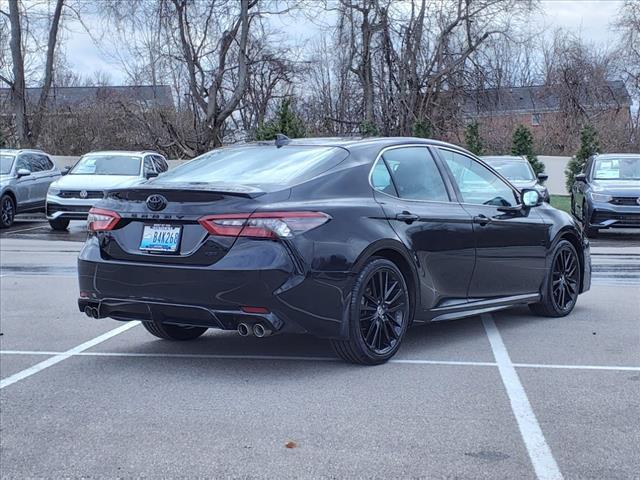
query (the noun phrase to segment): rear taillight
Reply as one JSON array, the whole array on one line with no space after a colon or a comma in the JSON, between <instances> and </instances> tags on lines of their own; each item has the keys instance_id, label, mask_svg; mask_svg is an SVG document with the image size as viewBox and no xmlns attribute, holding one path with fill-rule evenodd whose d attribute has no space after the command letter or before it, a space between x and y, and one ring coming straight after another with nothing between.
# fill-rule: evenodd
<instances>
[{"instance_id":1,"label":"rear taillight","mask_svg":"<svg viewBox=\"0 0 640 480\"><path fill-rule=\"evenodd\" d=\"M113 229L119 221L121 217L115 212L108 210L97 208L91 208L87 218L87 229L92 232L103 231L109 231Z\"/></svg>"},{"instance_id":2,"label":"rear taillight","mask_svg":"<svg viewBox=\"0 0 640 480\"><path fill-rule=\"evenodd\" d=\"M231 214L211 215L200 218L199 222L210 234L221 236L264 238L290 238L298 234L304 233L325 223L330 220L330 216L321 212L257 212L252 214Z\"/></svg>"}]
</instances>

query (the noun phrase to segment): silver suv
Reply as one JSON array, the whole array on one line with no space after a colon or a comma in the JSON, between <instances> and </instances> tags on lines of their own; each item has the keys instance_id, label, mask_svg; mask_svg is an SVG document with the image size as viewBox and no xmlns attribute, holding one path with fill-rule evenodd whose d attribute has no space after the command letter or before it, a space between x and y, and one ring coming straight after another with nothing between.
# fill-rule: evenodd
<instances>
[{"instance_id":1,"label":"silver suv","mask_svg":"<svg viewBox=\"0 0 640 480\"><path fill-rule=\"evenodd\" d=\"M18 150L0 149L0 228L7 228L12 225L16 214L44 211L47 192L49 185L60 177L61 173L47 154L39 150L30 150L24 149Z\"/></svg>"},{"instance_id":2,"label":"silver suv","mask_svg":"<svg viewBox=\"0 0 640 480\"><path fill-rule=\"evenodd\" d=\"M104 197L104 192L111 189L128 187L141 183L166 171L168 167L166 159L157 152L149 151L132 152L128 151L101 151L89 153L81 157L73 167L63 171L63 177L51 185L47 194L46 207L47 218L53 230L66 230L71 220L82 220L87 218L89 211L93 205Z\"/></svg>"}]
</instances>

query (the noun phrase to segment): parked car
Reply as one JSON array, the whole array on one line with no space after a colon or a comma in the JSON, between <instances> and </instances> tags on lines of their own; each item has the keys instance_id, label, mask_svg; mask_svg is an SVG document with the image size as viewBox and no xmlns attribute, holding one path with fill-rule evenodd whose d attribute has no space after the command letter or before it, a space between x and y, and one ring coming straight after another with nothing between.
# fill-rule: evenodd
<instances>
[{"instance_id":1,"label":"parked car","mask_svg":"<svg viewBox=\"0 0 640 480\"><path fill-rule=\"evenodd\" d=\"M8 228L13 224L16 214L44 211L46 195L50 184L60 177L60 171L55 165L50 156L42 151L24 149L18 150L0 149L0 228Z\"/></svg>"},{"instance_id":2,"label":"parked car","mask_svg":"<svg viewBox=\"0 0 640 480\"><path fill-rule=\"evenodd\" d=\"M588 235L593 237L600 229L617 228L640 228L640 154L600 154L591 158L586 162L583 172L577 175L571 193L571 206L573 214L581 220Z\"/></svg>"},{"instance_id":3,"label":"parked car","mask_svg":"<svg viewBox=\"0 0 640 480\"><path fill-rule=\"evenodd\" d=\"M545 202L550 202L550 195L548 190L544 183L548 178L548 174L543 173L536 175L530 163L525 156L482 156L481 158L519 189L536 189L540 194Z\"/></svg>"},{"instance_id":4,"label":"parked car","mask_svg":"<svg viewBox=\"0 0 640 480\"><path fill-rule=\"evenodd\" d=\"M64 177L51 185L47 194L46 209L47 218L53 230L66 230L71 220L85 220L90 209L98 200L102 199L106 190L134 185L156 176L168 170L167 160L157 152L149 151L134 152L126 151L100 151L84 155L73 167L62 172Z\"/></svg>"},{"instance_id":5,"label":"parked car","mask_svg":"<svg viewBox=\"0 0 640 480\"><path fill-rule=\"evenodd\" d=\"M537 190L518 190L466 150L446 143L413 138L345 139L279 139L274 143L260 143L216 149L141 185L113 190L91 210L88 220L89 236L79 256L79 309L92 317L140 321L153 336L173 340L190 340L212 327L260 337L279 332L307 333L330 339L338 355L351 363L380 364L395 355L411 323L454 319L526 304L537 314L562 318L573 310L579 294L590 288L590 253L578 222L568 214L544 204Z\"/></svg>"}]
</instances>

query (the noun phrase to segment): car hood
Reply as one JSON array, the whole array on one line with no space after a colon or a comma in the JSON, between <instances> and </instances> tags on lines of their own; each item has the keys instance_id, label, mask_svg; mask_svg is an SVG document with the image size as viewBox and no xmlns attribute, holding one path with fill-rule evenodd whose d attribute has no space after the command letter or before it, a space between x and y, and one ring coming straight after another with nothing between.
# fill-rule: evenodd
<instances>
[{"instance_id":1,"label":"car hood","mask_svg":"<svg viewBox=\"0 0 640 480\"><path fill-rule=\"evenodd\" d=\"M51 185L54 187L66 190L106 190L116 188L122 188L139 184L146 180L137 176L109 175L65 175Z\"/></svg>"},{"instance_id":2,"label":"car hood","mask_svg":"<svg viewBox=\"0 0 640 480\"><path fill-rule=\"evenodd\" d=\"M630 180L595 180L591 182L591 190L596 193L601 193L613 196L640 197L640 181Z\"/></svg>"}]
</instances>

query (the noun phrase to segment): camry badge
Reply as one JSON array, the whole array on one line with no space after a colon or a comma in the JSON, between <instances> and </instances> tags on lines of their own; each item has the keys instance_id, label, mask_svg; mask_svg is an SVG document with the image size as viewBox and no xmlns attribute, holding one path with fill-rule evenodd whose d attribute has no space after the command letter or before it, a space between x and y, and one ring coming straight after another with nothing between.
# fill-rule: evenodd
<instances>
[{"instance_id":1,"label":"camry badge","mask_svg":"<svg viewBox=\"0 0 640 480\"><path fill-rule=\"evenodd\" d=\"M81 190L79 193L79 197L83 199L86 199L88 196L88 192L85 190Z\"/></svg>"},{"instance_id":2,"label":"camry badge","mask_svg":"<svg viewBox=\"0 0 640 480\"><path fill-rule=\"evenodd\" d=\"M149 196L146 201L147 207L152 211L160 211L167 207L167 202L166 198L161 195L155 194Z\"/></svg>"}]
</instances>

